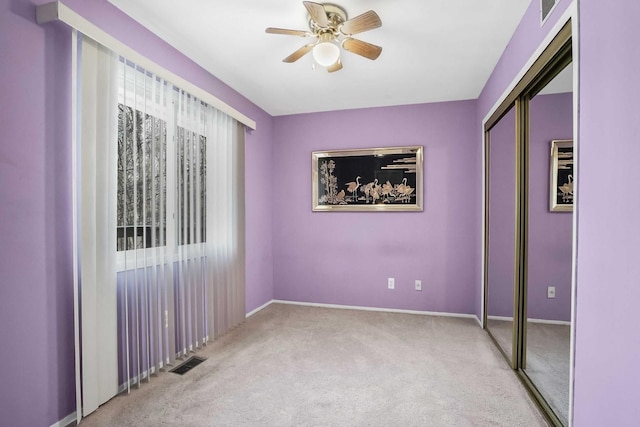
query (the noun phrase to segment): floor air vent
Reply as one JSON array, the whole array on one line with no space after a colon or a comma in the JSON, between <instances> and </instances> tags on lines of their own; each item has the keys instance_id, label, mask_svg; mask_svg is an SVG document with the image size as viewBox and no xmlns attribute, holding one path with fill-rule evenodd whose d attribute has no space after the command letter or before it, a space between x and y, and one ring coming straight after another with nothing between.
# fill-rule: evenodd
<instances>
[{"instance_id":1,"label":"floor air vent","mask_svg":"<svg viewBox=\"0 0 640 427\"><path fill-rule=\"evenodd\" d=\"M205 358L201 358L199 357L193 356L169 372L177 373L175 374L183 375L206 360Z\"/></svg>"}]
</instances>

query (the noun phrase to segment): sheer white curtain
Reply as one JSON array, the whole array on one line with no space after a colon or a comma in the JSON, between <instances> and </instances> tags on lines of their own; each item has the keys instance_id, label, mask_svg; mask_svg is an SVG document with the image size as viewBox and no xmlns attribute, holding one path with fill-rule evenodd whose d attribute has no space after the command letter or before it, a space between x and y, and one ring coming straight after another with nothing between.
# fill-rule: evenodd
<instances>
[{"instance_id":1,"label":"sheer white curtain","mask_svg":"<svg viewBox=\"0 0 640 427\"><path fill-rule=\"evenodd\" d=\"M78 209L78 260L80 304L78 317L81 366L77 374L81 379L82 414L87 415L118 392L150 380L153 374L193 352L243 320L245 315L244 254L244 127L235 120L175 86L88 39L82 39L79 64L78 153L77 205Z\"/></svg>"},{"instance_id":2,"label":"sheer white curtain","mask_svg":"<svg viewBox=\"0 0 640 427\"><path fill-rule=\"evenodd\" d=\"M210 147L207 158L210 165L215 165L217 172L225 180L218 180L211 175L208 185L211 202L217 208L207 209L207 240L215 243L207 247L207 259L212 261L208 264L209 275L213 280L214 286L208 305L214 309L209 311L209 324L213 326L213 336L219 336L245 319L245 287L235 285L239 283L245 284L245 275L244 192L244 126L240 124L224 113L214 110L213 114L208 115L207 121L208 139L214 142ZM223 143L223 141L235 141L235 143Z\"/></svg>"},{"instance_id":3,"label":"sheer white curtain","mask_svg":"<svg viewBox=\"0 0 640 427\"><path fill-rule=\"evenodd\" d=\"M173 262L176 254L175 221L176 199L174 135L175 116L172 99L173 87L168 83L123 58L119 58L117 78L118 138L117 162L113 165L117 170L117 197L114 201L117 213L117 269L119 352L120 368L118 382L124 390L168 364L174 363L176 356L175 346L174 271Z\"/></svg>"}]
</instances>

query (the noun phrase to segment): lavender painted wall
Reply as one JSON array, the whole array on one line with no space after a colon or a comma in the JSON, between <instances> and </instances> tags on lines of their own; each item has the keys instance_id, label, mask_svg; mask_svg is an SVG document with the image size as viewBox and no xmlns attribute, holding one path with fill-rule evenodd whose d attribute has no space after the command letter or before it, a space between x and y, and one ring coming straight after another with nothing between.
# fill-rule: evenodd
<instances>
[{"instance_id":1,"label":"lavender painted wall","mask_svg":"<svg viewBox=\"0 0 640 427\"><path fill-rule=\"evenodd\" d=\"M490 131L489 142L489 216L488 261L487 276L488 282L487 315L514 318L514 277L515 213L515 110L511 109Z\"/></svg>"},{"instance_id":2,"label":"lavender painted wall","mask_svg":"<svg viewBox=\"0 0 640 427\"><path fill-rule=\"evenodd\" d=\"M274 232L274 294L277 299L362 306L463 313L473 313L476 256L478 244L476 226L479 213L474 182L479 167L474 148L475 101L446 103L317 113L274 118L274 167L271 194L275 203ZM311 151L424 144L424 212L311 212ZM396 278L396 290L387 290L387 277ZM414 290L414 279L422 279L424 291L420 292Z\"/></svg>"},{"instance_id":3,"label":"lavender painted wall","mask_svg":"<svg viewBox=\"0 0 640 427\"><path fill-rule=\"evenodd\" d=\"M578 149L579 162L578 181L578 233L574 426L637 426L640 421L640 394L637 387L640 382L640 331L637 305L640 300L640 221L640 193L637 186L640 179L638 164L640 157L640 122L638 118L637 97L640 92L640 81L637 71L640 67L640 52L639 37L640 3L635 0L619 0L614 3L595 0L580 0L580 111Z\"/></svg>"},{"instance_id":4,"label":"lavender painted wall","mask_svg":"<svg viewBox=\"0 0 640 427\"><path fill-rule=\"evenodd\" d=\"M529 318L537 319L571 321L571 285L572 247L572 214L568 212L549 212L550 141L556 139L573 139L573 100L572 93L550 95L538 95L531 100L529 111L530 120L529 175L528 260L528 273L527 314ZM556 286L556 299L547 298L547 286Z\"/></svg>"},{"instance_id":5,"label":"lavender painted wall","mask_svg":"<svg viewBox=\"0 0 640 427\"><path fill-rule=\"evenodd\" d=\"M3 1L0 5L0 127L3 133L0 148L0 322L0 358L5 361L0 378L0 423L4 425L27 426L47 426L74 411L73 307L71 258L70 169L70 131L67 118L50 112L68 109L70 76L67 65L71 59L68 50L60 48L69 40L67 30L55 26L39 27L34 22L34 7L27 1Z\"/></svg>"},{"instance_id":6,"label":"lavender painted wall","mask_svg":"<svg viewBox=\"0 0 640 427\"><path fill-rule=\"evenodd\" d=\"M49 426L75 411L71 238L70 109L70 30L61 24L36 25L34 5L47 1L12 0L0 2L0 127L3 136L0 151L0 312L0 356L5 362L18 359L25 370L5 368L0 375L0 418L2 425L23 426ZM246 193L247 283L246 307L248 312L273 298L272 211L268 191L271 166L272 118L267 114L122 13L105 0L66 0L67 4L101 27L158 63L209 91L256 121L258 129L248 134L246 140L246 180L248 184Z\"/></svg>"},{"instance_id":7,"label":"lavender painted wall","mask_svg":"<svg viewBox=\"0 0 640 427\"><path fill-rule=\"evenodd\" d=\"M478 99L478 113L481 121L487 115L504 92L536 50L558 20L571 4L573 0L559 0L553 11L549 15L543 26L540 21L540 4L538 0L532 0L531 3L484 87Z\"/></svg>"}]
</instances>

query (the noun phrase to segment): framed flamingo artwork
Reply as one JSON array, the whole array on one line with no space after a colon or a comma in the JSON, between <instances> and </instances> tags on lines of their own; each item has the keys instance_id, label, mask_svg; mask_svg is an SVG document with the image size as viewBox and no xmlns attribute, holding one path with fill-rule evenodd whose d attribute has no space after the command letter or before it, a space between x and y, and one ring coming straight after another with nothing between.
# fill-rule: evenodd
<instances>
[{"instance_id":1,"label":"framed flamingo artwork","mask_svg":"<svg viewBox=\"0 0 640 427\"><path fill-rule=\"evenodd\" d=\"M423 211L423 146L405 146L397 147L327 151L316 151L312 153L312 211Z\"/></svg>"},{"instance_id":2,"label":"framed flamingo artwork","mask_svg":"<svg viewBox=\"0 0 640 427\"><path fill-rule=\"evenodd\" d=\"M573 211L574 190L575 179L574 170L573 140L552 140L551 145L550 186L550 211L555 212L569 212Z\"/></svg>"}]
</instances>

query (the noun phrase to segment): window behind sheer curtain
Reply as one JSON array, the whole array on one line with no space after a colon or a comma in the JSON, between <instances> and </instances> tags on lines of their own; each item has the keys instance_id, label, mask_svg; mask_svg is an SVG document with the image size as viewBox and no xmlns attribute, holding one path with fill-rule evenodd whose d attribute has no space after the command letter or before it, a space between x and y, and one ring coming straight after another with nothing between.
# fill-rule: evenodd
<instances>
[{"instance_id":1,"label":"window behind sheer curtain","mask_svg":"<svg viewBox=\"0 0 640 427\"><path fill-rule=\"evenodd\" d=\"M82 38L78 50L78 172L76 203L78 207L78 259L80 305L79 331L82 412L85 417L116 392L151 379L151 375L200 348L245 318L244 261L244 127L232 118L158 76L117 55L89 39Z\"/></svg>"},{"instance_id":2,"label":"window behind sheer curtain","mask_svg":"<svg viewBox=\"0 0 640 427\"><path fill-rule=\"evenodd\" d=\"M169 241L181 245L206 242L206 188L207 138L205 134L205 113L212 108L174 87L166 88L167 84L121 60L119 85L121 102L118 106L118 199L117 250L122 251L166 246ZM180 223L174 228L167 228L167 209L173 218L180 217ZM169 134L169 152L167 146L167 126L171 128ZM167 160L167 152L176 154ZM170 200L175 200L175 205L167 206ZM174 163L167 168L167 161ZM167 181L172 184L167 188Z\"/></svg>"},{"instance_id":3,"label":"window behind sheer curtain","mask_svg":"<svg viewBox=\"0 0 640 427\"><path fill-rule=\"evenodd\" d=\"M238 267L232 267L243 259L239 252L236 205L242 203L234 176L242 169L237 148L240 141L237 122L191 95L128 61L121 59L119 64L118 139L118 228L117 249L119 253L118 282L120 291L121 351L126 354L127 366L121 366L121 383L134 383L201 346L214 336L216 311L236 312L217 305L229 296L223 294L216 296L215 286L237 286L238 280L226 272L238 272ZM215 226L207 227L207 222L215 222Z\"/></svg>"},{"instance_id":4,"label":"window behind sheer curtain","mask_svg":"<svg viewBox=\"0 0 640 427\"><path fill-rule=\"evenodd\" d=\"M183 211L183 223L177 232L177 241L179 245L195 243L201 243L206 241L206 192L206 137L178 126L176 134L176 167L177 173L176 192L179 198L178 205Z\"/></svg>"},{"instance_id":5,"label":"window behind sheer curtain","mask_svg":"<svg viewBox=\"0 0 640 427\"><path fill-rule=\"evenodd\" d=\"M117 250L121 251L130 249L166 246L166 151L167 121L163 120L122 104L118 104L118 149L117 232Z\"/></svg>"}]
</instances>

